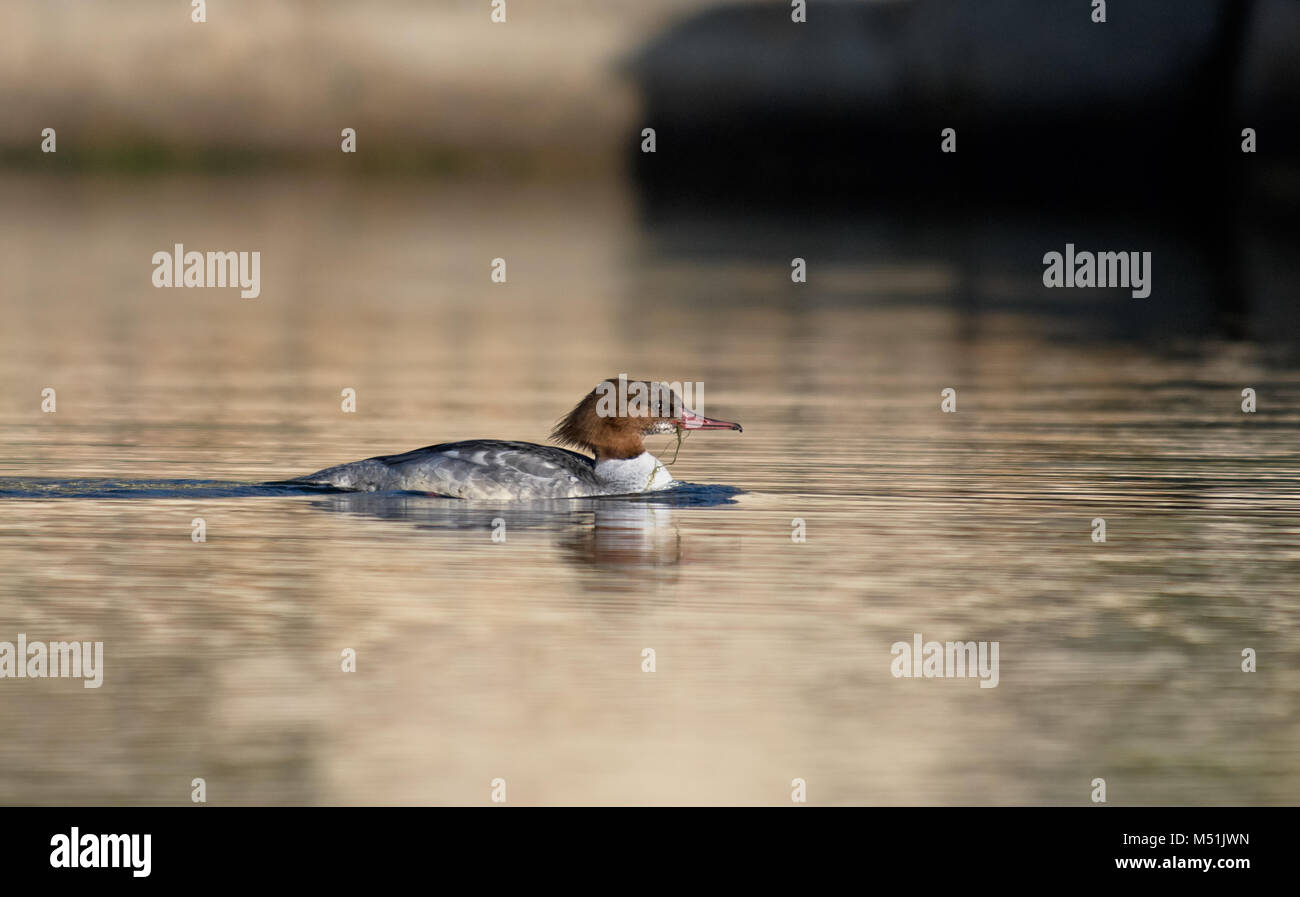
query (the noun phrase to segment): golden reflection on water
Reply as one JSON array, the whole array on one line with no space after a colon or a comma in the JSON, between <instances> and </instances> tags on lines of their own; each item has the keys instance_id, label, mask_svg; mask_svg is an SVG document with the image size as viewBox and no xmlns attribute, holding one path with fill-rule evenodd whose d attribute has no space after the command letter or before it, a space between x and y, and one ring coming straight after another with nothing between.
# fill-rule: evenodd
<instances>
[{"instance_id":1,"label":"golden reflection on water","mask_svg":"<svg viewBox=\"0 0 1300 897\"><path fill-rule=\"evenodd\" d=\"M230 178L224 181L4 181L0 425L0 639L103 639L106 683L96 691L67 680L0 680L0 803L186 803L199 775L213 804L487 803L492 778L506 778L510 803L788 803L792 778L806 778L812 803L1087 803L1093 777L1107 778L1110 803L1294 803L1299 797L1300 626L1294 600L1300 526L1297 373L1244 344L1201 343L1193 353L1158 353L1138 342L1056 338L1051 318L1021 309L970 315L946 300L964 276L945 261L868 252L791 291L785 249L768 260L666 248L616 185L502 190L403 182L352 184ZM190 481L259 482L443 440L484 436L535 440L600 378L617 373L706 384L707 412L744 422L745 432L692 435L672 471L688 483L733 487L706 500L578 501L559 507L474 506L419 496L212 494ZM262 298L242 302L232 290L154 290L150 255L178 241L196 249L262 251ZM889 646L917 632L932 640L1000 640L1001 684L892 678ZM167 497L34 498L34 477L56 493L74 478L177 482ZM1240 414L1241 387L1261 389L1261 414ZM939 390L958 388L959 413L939 413ZM58 413L40 413L42 388L57 389ZM343 388L357 389L358 414L339 411ZM1259 653L1259 673L1238 670L1245 647ZM508 283L488 278L495 257L508 259ZM342 649L356 649L357 673L339 672ZM1107 543L1089 539L1093 517L1107 519ZM207 543L190 541L192 518L205 518ZM643 649L655 649L656 672L642 673ZM807 542L791 541L793 519L805 521Z\"/></svg>"}]
</instances>

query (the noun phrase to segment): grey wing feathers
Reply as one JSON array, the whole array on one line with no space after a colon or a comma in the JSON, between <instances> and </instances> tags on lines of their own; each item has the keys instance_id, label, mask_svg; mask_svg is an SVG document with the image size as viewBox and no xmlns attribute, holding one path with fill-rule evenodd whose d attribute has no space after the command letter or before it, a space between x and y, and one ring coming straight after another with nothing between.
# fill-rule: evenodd
<instances>
[{"instance_id":1,"label":"grey wing feathers","mask_svg":"<svg viewBox=\"0 0 1300 897\"><path fill-rule=\"evenodd\" d=\"M302 482L323 483L345 489L368 491L404 490L430 492L454 497L494 499L572 497L591 494L598 489L592 459L564 449L527 443L492 440L471 440L425 447L401 454L377 457L320 471L302 478Z\"/></svg>"}]
</instances>

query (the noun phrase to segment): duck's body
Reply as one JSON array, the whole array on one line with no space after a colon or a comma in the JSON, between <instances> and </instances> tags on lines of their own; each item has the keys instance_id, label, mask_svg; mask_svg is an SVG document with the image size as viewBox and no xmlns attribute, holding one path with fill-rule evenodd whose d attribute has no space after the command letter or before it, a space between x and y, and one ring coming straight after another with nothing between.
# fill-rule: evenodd
<instances>
[{"instance_id":1,"label":"duck's body","mask_svg":"<svg viewBox=\"0 0 1300 897\"><path fill-rule=\"evenodd\" d=\"M465 499L499 499L514 500L572 498L639 493L669 488L675 482L666 468L648 451L629 459L597 460L569 450L531 443L496 440L469 440L425 447L397 455L381 456L325 469L293 481L356 491L417 491Z\"/></svg>"},{"instance_id":2,"label":"duck's body","mask_svg":"<svg viewBox=\"0 0 1300 897\"><path fill-rule=\"evenodd\" d=\"M670 488L675 482L667 468L644 448L643 436L699 429L741 429L739 424L706 418L687 407L671 389L647 407L626 401L629 386L625 376L618 379L619 403L610 403L613 381L604 381L555 426L552 437L557 441L591 450L594 458L558 447L516 441L473 440L433 445L396 455L380 456L325 469L287 482L327 486L354 491L416 491L464 499L515 500L570 498L633 494ZM633 393L640 387L650 396L661 386L644 381L633 382Z\"/></svg>"}]
</instances>

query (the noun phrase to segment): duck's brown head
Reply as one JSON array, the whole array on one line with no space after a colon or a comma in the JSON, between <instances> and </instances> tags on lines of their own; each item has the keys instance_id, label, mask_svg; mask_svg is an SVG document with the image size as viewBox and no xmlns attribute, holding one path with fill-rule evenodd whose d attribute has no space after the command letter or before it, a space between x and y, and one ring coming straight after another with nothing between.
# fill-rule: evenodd
<instances>
[{"instance_id":1,"label":"duck's brown head","mask_svg":"<svg viewBox=\"0 0 1300 897\"><path fill-rule=\"evenodd\" d=\"M699 430L722 429L742 431L741 424L704 417L685 405L679 394L665 384L651 381L610 378L600 384L579 402L571 412L557 423L550 435L553 441L592 451L597 461L633 458L644 452L643 437L652 435L671 434L679 430Z\"/></svg>"}]
</instances>

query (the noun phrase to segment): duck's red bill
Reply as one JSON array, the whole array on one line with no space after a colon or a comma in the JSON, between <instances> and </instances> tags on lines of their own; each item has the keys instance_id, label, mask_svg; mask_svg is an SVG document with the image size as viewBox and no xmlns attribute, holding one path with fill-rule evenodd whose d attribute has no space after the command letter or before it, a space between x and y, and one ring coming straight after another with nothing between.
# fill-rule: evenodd
<instances>
[{"instance_id":1,"label":"duck's red bill","mask_svg":"<svg viewBox=\"0 0 1300 897\"><path fill-rule=\"evenodd\" d=\"M711 419L688 410L684 412L678 422L680 427L687 430L732 430L744 432L742 426L738 423L723 420Z\"/></svg>"}]
</instances>

